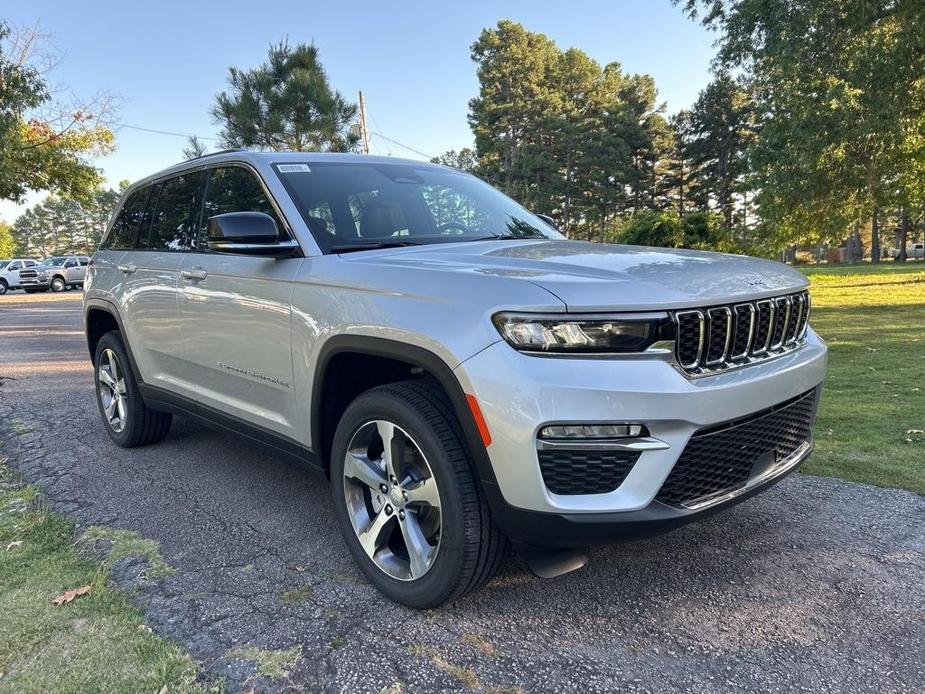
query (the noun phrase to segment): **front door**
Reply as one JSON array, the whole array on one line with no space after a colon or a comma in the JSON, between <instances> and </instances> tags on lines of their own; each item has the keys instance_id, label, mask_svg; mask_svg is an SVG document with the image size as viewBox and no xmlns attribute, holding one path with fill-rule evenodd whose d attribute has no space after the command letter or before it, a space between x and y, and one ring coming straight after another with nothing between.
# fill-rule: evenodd
<instances>
[{"instance_id":1,"label":"front door","mask_svg":"<svg viewBox=\"0 0 925 694\"><path fill-rule=\"evenodd\" d=\"M208 251L205 237L208 217L234 211L258 211L271 214L282 234L289 233L255 172L245 166L231 165L209 169L196 249L184 257L179 269L179 314L184 346L184 364L182 379L190 397L211 408L297 440L301 438L294 429L296 399L293 386L290 326L291 297L294 277L304 260L300 258L277 259Z\"/></svg>"}]
</instances>

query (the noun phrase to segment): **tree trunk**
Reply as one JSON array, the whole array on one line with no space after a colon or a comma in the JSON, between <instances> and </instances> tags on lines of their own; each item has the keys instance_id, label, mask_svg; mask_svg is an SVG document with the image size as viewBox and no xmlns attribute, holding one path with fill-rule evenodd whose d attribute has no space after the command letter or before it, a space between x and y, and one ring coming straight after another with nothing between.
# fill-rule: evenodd
<instances>
[{"instance_id":1,"label":"tree trunk","mask_svg":"<svg viewBox=\"0 0 925 694\"><path fill-rule=\"evenodd\" d=\"M871 242L871 263L880 263L880 252L881 254L880 243L879 214L879 209L876 205L873 210L872 217Z\"/></svg>"},{"instance_id":2,"label":"tree trunk","mask_svg":"<svg viewBox=\"0 0 925 694\"><path fill-rule=\"evenodd\" d=\"M907 246L910 227L910 220L908 212L906 208L902 208L901 219L900 240L898 253L896 259L897 262L906 262L908 258L908 253Z\"/></svg>"}]
</instances>

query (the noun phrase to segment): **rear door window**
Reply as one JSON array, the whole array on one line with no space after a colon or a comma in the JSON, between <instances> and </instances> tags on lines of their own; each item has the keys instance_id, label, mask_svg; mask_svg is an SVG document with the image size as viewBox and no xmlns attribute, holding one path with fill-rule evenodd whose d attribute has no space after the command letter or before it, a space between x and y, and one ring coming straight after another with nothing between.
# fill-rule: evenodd
<instances>
[{"instance_id":1,"label":"rear door window","mask_svg":"<svg viewBox=\"0 0 925 694\"><path fill-rule=\"evenodd\" d=\"M192 226L194 211L198 211L198 200L201 188L202 172L191 172L165 180L162 185L151 217L147 248L157 251L188 251L192 246Z\"/></svg>"},{"instance_id":2,"label":"rear door window","mask_svg":"<svg viewBox=\"0 0 925 694\"><path fill-rule=\"evenodd\" d=\"M113 224L109 234L101 246L104 249L124 250L134 248L140 225L150 191L150 186L138 189L131 194L126 201Z\"/></svg>"}]
</instances>

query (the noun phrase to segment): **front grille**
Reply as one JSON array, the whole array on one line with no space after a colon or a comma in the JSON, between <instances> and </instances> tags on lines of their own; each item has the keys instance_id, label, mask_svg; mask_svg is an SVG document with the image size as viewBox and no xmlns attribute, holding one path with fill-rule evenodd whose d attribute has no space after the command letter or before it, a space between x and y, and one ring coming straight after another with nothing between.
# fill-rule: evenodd
<instances>
[{"instance_id":1,"label":"front grille","mask_svg":"<svg viewBox=\"0 0 925 694\"><path fill-rule=\"evenodd\" d=\"M600 494L611 492L620 486L640 456L639 452L628 451L561 449L538 450L540 467L546 487L554 494L565 495Z\"/></svg>"},{"instance_id":2,"label":"front grille","mask_svg":"<svg viewBox=\"0 0 925 694\"><path fill-rule=\"evenodd\" d=\"M816 391L813 390L775 407L744 418L698 431L693 435L656 497L658 501L674 506L691 505L710 496L735 490L790 456L811 438L811 429L816 409Z\"/></svg>"},{"instance_id":3,"label":"front grille","mask_svg":"<svg viewBox=\"0 0 925 694\"><path fill-rule=\"evenodd\" d=\"M33 270L21 270L19 273L20 278L32 278L37 277L37 272Z\"/></svg>"},{"instance_id":4,"label":"front grille","mask_svg":"<svg viewBox=\"0 0 925 694\"><path fill-rule=\"evenodd\" d=\"M775 356L799 346L805 338L809 315L810 299L806 291L763 300L674 312L672 317L675 325L675 358L681 369L691 375L708 374Z\"/></svg>"}]
</instances>

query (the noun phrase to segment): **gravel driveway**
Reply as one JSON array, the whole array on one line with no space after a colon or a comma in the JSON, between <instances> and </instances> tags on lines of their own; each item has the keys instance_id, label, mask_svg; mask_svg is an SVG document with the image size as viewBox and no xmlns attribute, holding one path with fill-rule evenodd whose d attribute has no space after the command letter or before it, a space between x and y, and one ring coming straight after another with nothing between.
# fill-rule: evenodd
<instances>
[{"instance_id":1,"label":"gravel driveway","mask_svg":"<svg viewBox=\"0 0 925 694\"><path fill-rule=\"evenodd\" d=\"M267 451L178 419L166 441L153 447L123 451L112 444L102 428L92 394L92 375L82 334L79 293L26 296L17 292L0 298L0 439L28 479L41 485L56 508L83 523L133 530L161 543L163 557L177 572L160 581L145 577L143 562L126 560L116 566L115 582L135 591L155 632L177 639L201 662L208 677L226 677L229 691L321 690L350 692L509 691L603 692L640 691L925 692L925 499L911 493L798 475L747 503L662 538L596 550L587 569L549 582L533 578L512 558L486 588L439 610L416 612L387 602L362 579L341 541L335 524L326 480L275 460ZM287 679L256 678L254 662L228 657L229 651L250 646L268 650L297 647Z\"/></svg>"}]
</instances>

